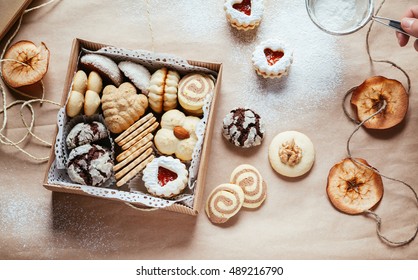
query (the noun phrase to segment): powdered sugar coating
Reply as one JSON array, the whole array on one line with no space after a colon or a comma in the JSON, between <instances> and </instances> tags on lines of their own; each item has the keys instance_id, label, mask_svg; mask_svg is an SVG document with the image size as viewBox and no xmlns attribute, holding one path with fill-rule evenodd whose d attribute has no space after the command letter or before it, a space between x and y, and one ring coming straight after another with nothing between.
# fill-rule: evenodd
<instances>
[{"instance_id":1,"label":"powdered sugar coating","mask_svg":"<svg viewBox=\"0 0 418 280\"><path fill-rule=\"evenodd\" d=\"M226 14L227 19L231 24L234 27L238 29L247 30L253 29L260 24L263 14L264 9L263 0L251 0L251 13L252 14L248 15L232 7L235 4L242 3L244 0L226 0L224 5L224 9Z\"/></svg>"},{"instance_id":2,"label":"powdered sugar coating","mask_svg":"<svg viewBox=\"0 0 418 280\"><path fill-rule=\"evenodd\" d=\"M240 147L247 148L260 145L264 137L265 130L265 126L261 119L259 115L250 109L246 108L236 108L226 115L223 121L223 126L222 133L225 138L230 142L236 146Z\"/></svg>"},{"instance_id":3,"label":"powdered sugar coating","mask_svg":"<svg viewBox=\"0 0 418 280\"><path fill-rule=\"evenodd\" d=\"M120 70L115 62L111 59L105 56L97 54L86 54L80 58L80 63L86 67L94 70L106 77L111 81L117 86L121 85L123 81L123 76Z\"/></svg>"},{"instance_id":4,"label":"powdered sugar coating","mask_svg":"<svg viewBox=\"0 0 418 280\"><path fill-rule=\"evenodd\" d=\"M175 159L172 157L161 156L161 157L156 158L146 166L146 167L143 171L143 176L142 178L149 193L159 197L171 198L172 197L179 194L183 191L187 184L188 178L188 172L186 168L185 164L181 163L179 159ZM173 180L168 182L162 186L158 179L159 167L163 167L177 174L177 178Z\"/></svg>"},{"instance_id":5,"label":"powdered sugar coating","mask_svg":"<svg viewBox=\"0 0 418 280\"><path fill-rule=\"evenodd\" d=\"M282 76L287 75L290 67L293 61L293 50L287 46L284 42L276 39L268 39L268 40L261 42L255 49L252 55L252 60L254 67L258 74L265 77L274 78L278 78ZM270 65L266 57L265 50L269 49L273 51L278 51L283 53L283 57L282 57L272 65Z\"/></svg>"},{"instance_id":6,"label":"powdered sugar coating","mask_svg":"<svg viewBox=\"0 0 418 280\"><path fill-rule=\"evenodd\" d=\"M131 81L143 94L148 95L148 89L150 82L151 75L147 68L137 63L136 63L129 61L123 61L118 64L119 68L127 78L131 80Z\"/></svg>"},{"instance_id":7,"label":"powdered sugar coating","mask_svg":"<svg viewBox=\"0 0 418 280\"><path fill-rule=\"evenodd\" d=\"M102 139L108 137L108 133L106 128L101 122L94 121L90 123L79 123L74 126L71 130L67 136L66 141L67 148L70 149Z\"/></svg>"}]
</instances>

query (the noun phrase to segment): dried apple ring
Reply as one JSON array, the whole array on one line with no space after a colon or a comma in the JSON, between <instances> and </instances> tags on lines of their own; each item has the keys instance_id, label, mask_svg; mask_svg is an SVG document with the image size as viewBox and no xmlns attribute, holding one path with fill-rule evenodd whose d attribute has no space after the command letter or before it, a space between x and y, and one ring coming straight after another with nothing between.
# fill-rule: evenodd
<instances>
[{"instance_id":1,"label":"dried apple ring","mask_svg":"<svg viewBox=\"0 0 418 280\"><path fill-rule=\"evenodd\" d=\"M366 160L357 157L354 162L352 158L346 158L333 166L329 173L326 191L329 199L336 209L348 214L359 214L374 207L381 199L383 195L383 185L381 176L368 164Z\"/></svg>"},{"instance_id":2,"label":"dried apple ring","mask_svg":"<svg viewBox=\"0 0 418 280\"><path fill-rule=\"evenodd\" d=\"M403 120L408 110L409 98L405 89L399 81L379 76L374 76L366 80L352 92L351 103L355 110L358 118L361 122L365 120L384 106L385 106L382 112L374 116L369 120L364 123L364 127L372 129L387 129L395 126Z\"/></svg>"},{"instance_id":3,"label":"dried apple ring","mask_svg":"<svg viewBox=\"0 0 418 280\"><path fill-rule=\"evenodd\" d=\"M38 47L31 41L22 40L14 44L6 51L2 65L2 75L6 83L11 87L16 88L29 85L32 85L40 81L46 73L48 69L50 53L46 45L42 42L40 46Z\"/></svg>"}]
</instances>

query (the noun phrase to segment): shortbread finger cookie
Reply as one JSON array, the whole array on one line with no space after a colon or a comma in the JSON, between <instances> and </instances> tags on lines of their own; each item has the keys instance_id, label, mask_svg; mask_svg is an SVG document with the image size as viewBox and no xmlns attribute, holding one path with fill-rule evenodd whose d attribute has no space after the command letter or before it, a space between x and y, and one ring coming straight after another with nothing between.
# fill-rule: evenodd
<instances>
[{"instance_id":1,"label":"shortbread finger cookie","mask_svg":"<svg viewBox=\"0 0 418 280\"><path fill-rule=\"evenodd\" d=\"M187 184L188 180L188 172L185 164L181 163L179 159L175 159L171 157L162 156L155 159L147 165L143 172L142 180L144 181L145 186L149 193L155 196L166 198L170 198L175 196L181 193L185 188Z\"/></svg>"},{"instance_id":2,"label":"shortbread finger cookie","mask_svg":"<svg viewBox=\"0 0 418 280\"><path fill-rule=\"evenodd\" d=\"M120 187L127 183L146 167L146 165L150 163L155 157L154 155L151 155L149 156L132 169L125 175L119 180L116 182L116 186L119 187Z\"/></svg>"},{"instance_id":3,"label":"shortbread finger cookie","mask_svg":"<svg viewBox=\"0 0 418 280\"><path fill-rule=\"evenodd\" d=\"M279 78L288 74L291 65L293 61L293 53L292 49L283 42L279 40L273 39L269 39L259 44L255 49L252 55L252 59L253 65L257 73L265 78Z\"/></svg>"},{"instance_id":4,"label":"shortbread finger cookie","mask_svg":"<svg viewBox=\"0 0 418 280\"><path fill-rule=\"evenodd\" d=\"M253 166L248 164L242 164L234 169L231 175L230 182L231 184L235 184L241 187L244 193L245 198L244 199L243 207L250 208L257 208L263 203L266 198L267 194L267 184L263 180L261 175L257 169Z\"/></svg>"},{"instance_id":5,"label":"shortbread finger cookie","mask_svg":"<svg viewBox=\"0 0 418 280\"><path fill-rule=\"evenodd\" d=\"M105 56L97 54L84 54L80 59L81 65L90 70L96 71L103 77L104 77L110 81L116 86L119 87L123 81L123 77L122 73L115 62L111 59Z\"/></svg>"},{"instance_id":6,"label":"shortbread finger cookie","mask_svg":"<svg viewBox=\"0 0 418 280\"><path fill-rule=\"evenodd\" d=\"M245 30L245 31L253 29L260 24L263 14L264 7L263 0L226 0L224 5L224 9L226 14L227 19L231 24L234 27L240 30Z\"/></svg>"},{"instance_id":7,"label":"shortbread finger cookie","mask_svg":"<svg viewBox=\"0 0 418 280\"><path fill-rule=\"evenodd\" d=\"M242 207L244 202L244 192L240 186L233 184L221 184L214 189L210 194L206 202L205 211L209 219L213 223L218 224L227 222L231 218L237 214Z\"/></svg>"},{"instance_id":8,"label":"shortbread finger cookie","mask_svg":"<svg viewBox=\"0 0 418 280\"><path fill-rule=\"evenodd\" d=\"M150 84L151 75L147 68L139 64L129 61L123 61L118 64L119 68L128 79L140 90L143 94L148 95L148 88Z\"/></svg>"},{"instance_id":9,"label":"shortbread finger cookie","mask_svg":"<svg viewBox=\"0 0 418 280\"><path fill-rule=\"evenodd\" d=\"M202 107L203 107L205 99L207 95L213 92L214 88L214 80L212 76L204 74L192 73L185 76L180 80L178 90L178 100L182 108L186 111L194 115L201 116L203 113Z\"/></svg>"},{"instance_id":10,"label":"shortbread finger cookie","mask_svg":"<svg viewBox=\"0 0 418 280\"><path fill-rule=\"evenodd\" d=\"M115 176L116 180L118 180L120 179L130 171L133 169L140 163L149 156L153 154L153 149L151 148L149 148L146 150L137 157L131 162L116 173ZM114 166L113 170L116 172L115 167L117 166Z\"/></svg>"},{"instance_id":11,"label":"shortbread finger cookie","mask_svg":"<svg viewBox=\"0 0 418 280\"><path fill-rule=\"evenodd\" d=\"M176 71L165 68L165 67L158 70L152 74L149 85L148 89L148 93L149 103L151 108L154 112L159 113L173 109L177 107L177 102L178 84L180 79L180 75Z\"/></svg>"},{"instance_id":12,"label":"shortbread finger cookie","mask_svg":"<svg viewBox=\"0 0 418 280\"><path fill-rule=\"evenodd\" d=\"M268 154L270 163L273 169L278 173L284 176L291 177L297 177L305 174L312 168L315 157L315 152L313 143L305 134L295 131L287 131L278 134L273 139L270 145Z\"/></svg>"},{"instance_id":13,"label":"shortbread finger cookie","mask_svg":"<svg viewBox=\"0 0 418 280\"><path fill-rule=\"evenodd\" d=\"M153 139L154 135L150 133L145 136L128 149L124 151L116 157L116 159L119 163L120 162L124 160L140 149Z\"/></svg>"},{"instance_id":14,"label":"shortbread finger cookie","mask_svg":"<svg viewBox=\"0 0 418 280\"><path fill-rule=\"evenodd\" d=\"M227 114L223 120L223 128L222 133L225 138L231 143L238 147L248 148L260 145L264 137L265 131L265 127L264 123L259 115L252 110L248 108L234 108L231 112Z\"/></svg>"},{"instance_id":15,"label":"shortbread finger cookie","mask_svg":"<svg viewBox=\"0 0 418 280\"><path fill-rule=\"evenodd\" d=\"M90 123L78 123L71 129L66 138L66 144L68 149L72 149L78 146L94 142L104 138L108 137L108 132L106 128L101 122L94 121Z\"/></svg>"},{"instance_id":16,"label":"shortbread finger cookie","mask_svg":"<svg viewBox=\"0 0 418 280\"><path fill-rule=\"evenodd\" d=\"M359 158L354 159L346 158L332 167L329 173L327 185L326 189L328 197L336 209L348 214L359 214L374 207L381 199L383 195L383 185L381 176L363 159Z\"/></svg>"}]
</instances>

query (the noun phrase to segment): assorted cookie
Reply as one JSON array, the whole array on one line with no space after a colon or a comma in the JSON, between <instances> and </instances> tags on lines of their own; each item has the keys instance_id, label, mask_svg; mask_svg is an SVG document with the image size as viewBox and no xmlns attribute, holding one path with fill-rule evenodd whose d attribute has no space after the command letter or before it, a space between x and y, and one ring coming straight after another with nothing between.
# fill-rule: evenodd
<instances>
[{"instance_id":1,"label":"assorted cookie","mask_svg":"<svg viewBox=\"0 0 418 280\"><path fill-rule=\"evenodd\" d=\"M154 112L159 113L171 110L176 108L177 106L178 84L180 79L180 75L176 71L172 70L168 70L167 68L163 67L152 74L149 84L148 90L148 94L150 107Z\"/></svg>"},{"instance_id":2,"label":"assorted cookie","mask_svg":"<svg viewBox=\"0 0 418 280\"><path fill-rule=\"evenodd\" d=\"M113 60L103 55L95 54L84 54L80 59L80 65L85 68L91 71L95 71L99 73L102 77L109 81L113 84L118 87L122 84L123 80L123 75L118 66Z\"/></svg>"},{"instance_id":3,"label":"assorted cookie","mask_svg":"<svg viewBox=\"0 0 418 280\"><path fill-rule=\"evenodd\" d=\"M123 73L143 94L148 95L148 88L150 84L151 75L148 69L141 65L137 63L135 63L131 61L123 61L118 64L119 69L123 72Z\"/></svg>"},{"instance_id":4,"label":"assorted cookie","mask_svg":"<svg viewBox=\"0 0 418 280\"><path fill-rule=\"evenodd\" d=\"M264 137L265 131L265 127L264 123L259 115L252 110L248 108L235 108L223 118L223 123L222 134L228 141L238 147L247 148L257 146L261 144Z\"/></svg>"},{"instance_id":5,"label":"assorted cookie","mask_svg":"<svg viewBox=\"0 0 418 280\"><path fill-rule=\"evenodd\" d=\"M351 103L357 114L358 120L361 122L365 120L384 106L384 108L382 112L374 116L363 124L365 127L371 129L387 129L398 125L405 117L408 109L409 97L404 87L399 81L380 76L376 76L367 79L353 91L351 98Z\"/></svg>"},{"instance_id":6,"label":"assorted cookie","mask_svg":"<svg viewBox=\"0 0 418 280\"><path fill-rule=\"evenodd\" d=\"M206 96L212 93L214 89L214 78L209 75L197 73L190 73L182 78L179 83L178 90L178 100L182 108L187 112L193 115L199 116L203 115L203 108Z\"/></svg>"},{"instance_id":7,"label":"assorted cookie","mask_svg":"<svg viewBox=\"0 0 418 280\"><path fill-rule=\"evenodd\" d=\"M260 43L255 49L252 55L252 60L254 68L258 74L266 78L279 78L288 75L289 70L291 65L293 61L293 51L283 42L279 40L274 39L270 39Z\"/></svg>"},{"instance_id":8,"label":"assorted cookie","mask_svg":"<svg viewBox=\"0 0 418 280\"><path fill-rule=\"evenodd\" d=\"M260 24L263 14L264 9L263 0L226 0L224 4L224 9L226 14L226 18L234 28L245 31L253 29Z\"/></svg>"},{"instance_id":9,"label":"assorted cookie","mask_svg":"<svg viewBox=\"0 0 418 280\"><path fill-rule=\"evenodd\" d=\"M41 80L47 72L49 64L50 52L46 45L42 42L38 47L32 41L23 40L13 44L13 45L9 47L2 58L5 61L2 61L1 66L2 76L6 84L13 88L18 88L24 86L33 85Z\"/></svg>"},{"instance_id":10,"label":"assorted cookie","mask_svg":"<svg viewBox=\"0 0 418 280\"><path fill-rule=\"evenodd\" d=\"M280 133L274 137L269 147L268 156L270 164L275 171L280 174L287 177L298 177L307 173L313 166L315 158L315 150L312 141L303 133L295 131L286 131L281 133Z\"/></svg>"},{"instance_id":11,"label":"assorted cookie","mask_svg":"<svg viewBox=\"0 0 418 280\"><path fill-rule=\"evenodd\" d=\"M72 149L79 146L86 144L95 142L99 140L104 139L108 137L108 132L105 126L101 123L97 121L94 121L90 123L86 123L82 122L77 124L71 129L66 138L66 144L68 149Z\"/></svg>"},{"instance_id":12,"label":"assorted cookie","mask_svg":"<svg viewBox=\"0 0 418 280\"><path fill-rule=\"evenodd\" d=\"M326 190L329 200L335 208L347 214L360 214L367 210L371 209L377 205L382 198L383 194L383 185L381 176L370 166L366 160L359 158L354 159L346 158L334 165L329 172Z\"/></svg>"},{"instance_id":13,"label":"assorted cookie","mask_svg":"<svg viewBox=\"0 0 418 280\"><path fill-rule=\"evenodd\" d=\"M143 172L142 179L148 192L158 197L167 198L171 198L179 194L184 190L187 185L188 179L188 172L185 164L178 159L171 157L164 156L160 156L160 157L153 159L146 167Z\"/></svg>"},{"instance_id":14,"label":"assorted cookie","mask_svg":"<svg viewBox=\"0 0 418 280\"><path fill-rule=\"evenodd\" d=\"M196 127L200 120L198 117L191 116L187 116L182 112L176 109L165 112L161 119L161 129L158 130L154 138L154 142L158 152L164 155L174 155L181 160L186 161L191 161L194 148L197 142Z\"/></svg>"},{"instance_id":15,"label":"assorted cookie","mask_svg":"<svg viewBox=\"0 0 418 280\"><path fill-rule=\"evenodd\" d=\"M234 169L231 175L229 183L219 185L214 189L212 191L207 199L205 210L210 221L215 224L225 223L239 212L242 207L254 209L260 207L267 197L267 185L258 170L254 166L247 164L242 164Z\"/></svg>"}]
</instances>

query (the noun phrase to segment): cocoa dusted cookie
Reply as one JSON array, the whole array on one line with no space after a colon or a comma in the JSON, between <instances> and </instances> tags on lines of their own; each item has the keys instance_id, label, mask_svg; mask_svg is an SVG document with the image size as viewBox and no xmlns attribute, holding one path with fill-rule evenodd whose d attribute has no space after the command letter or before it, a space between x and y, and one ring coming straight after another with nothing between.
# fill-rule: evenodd
<instances>
[{"instance_id":1,"label":"cocoa dusted cookie","mask_svg":"<svg viewBox=\"0 0 418 280\"><path fill-rule=\"evenodd\" d=\"M104 138L108 137L108 133L106 127L101 122L94 121L90 123L79 123L74 126L71 130L67 136L66 140L67 148L72 149L79 146L97 141Z\"/></svg>"},{"instance_id":2,"label":"cocoa dusted cookie","mask_svg":"<svg viewBox=\"0 0 418 280\"><path fill-rule=\"evenodd\" d=\"M223 128L222 132L224 137L230 142L236 146L240 147L247 148L260 145L264 137L265 132L265 128L260 116L252 110L248 108L235 108L229 113L225 117L223 121Z\"/></svg>"},{"instance_id":3,"label":"cocoa dusted cookie","mask_svg":"<svg viewBox=\"0 0 418 280\"><path fill-rule=\"evenodd\" d=\"M67 164L67 171L69 176L72 181L83 185L96 186L100 186L109 179L112 173L113 166L113 162L110 151L96 144L87 144L74 148L70 153Z\"/></svg>"}]
</instances>

